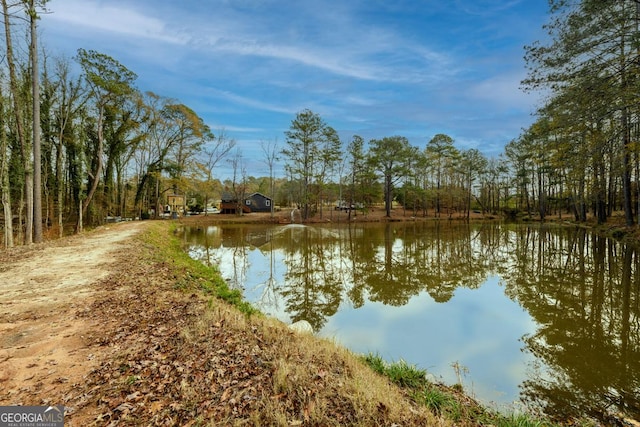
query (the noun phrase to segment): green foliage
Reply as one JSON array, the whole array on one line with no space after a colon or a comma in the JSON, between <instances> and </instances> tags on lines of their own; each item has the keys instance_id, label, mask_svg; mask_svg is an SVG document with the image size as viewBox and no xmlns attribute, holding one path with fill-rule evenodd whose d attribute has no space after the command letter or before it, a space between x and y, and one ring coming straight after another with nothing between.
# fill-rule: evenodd
<instances>
[{"instance_id":1,"label":"green foliage","mask_svg":"<svg viewBox=\"0 0 640 427\"><path fill-rule=\"evenodd\" d=\"M129 375L125 380L126 385L130 386L134 384L139 381L140 377L136 375Z\"/></svg>"},{"instance_id":2,"label":"green foliage","mask_svg":"<svg viewBox=\"0 0 640 427\"><path fill-rule=\"evenodd\" d=\"M368 353L361 356L363 361L372 369L379 374L384 375L386 371L386 363L379 354L375 353Z\"/></svg>"},{"instance_id":3,"label":"green foliage","mask_svg":"<svg viewBox=\"0 0 640 427\"><path fill-rule=\"evenodd\" d=\"M374 371L389 378L393 383L407 390L409 394L415 402L426 407L436 414L454 422L473 423L473 425L481 425L501 427L550 427L555 425L549 421L526 414L513 412L506 414L490 411L465 395L462 389L458 385L450 387L430 382L426 377L427 372L412 365L403 360L397 362L387 363L378 353L368 353L360 356L361 360ZM461 366L457 362L452 364L458 375L460 371Z\"/></svg>"},{"instance_id":4,"label":"green foliage","mask_svg":"<svg viewBox=\"0 0 640 427\"><path fill-rule=\"evenodd\" d=\"M453 413L457 415L460 411L458 403L452 395L443 391L436 387L430 385L416 392L412 396L416 402L425 406L438 415L450 414Z\"/></svg>"},{"instance_id":5,"label":"green foliage","mask_svg":"<svg viewBox=\"0 0 640 427\"><path fill-rule=\"evenodd\" d=\"M376 372L388 377L394 383L402 387L413 388L421 387L428 383L426 379L426 370L420 369L413 365L409 365L407 362L401 359L400 361L391 363L386 362L377 354L368 353L367 355L362 356L363 361L368 365Z\"/></svg>"},{"instance_id":6,"label":"green foliage","mask_svg":"<svg viewBox=\"0 0 640 427\"><path fill-rule=\"evenodd\" d=\"M496 418L493 424L497 427L541 427L552 426L553 424L549 422L544 420L536 419L530 415L522 414L517 414L513 414L507 415Z\"/></svg>"},{"instance_id":7,"label":"green foliage","mask_svg":"<svg viewBox=\"0 0 640 427\"><path fill-rule=\"evenodd\" d=\"M105 103L110 96L120 96L128 94L133 91L132 85L137 77L135 73L129 70L112 57L92 50L87 50L80 48L76 58L83 70L88 83L92 88L96 97L100 99L99 103Z\"/></svg>"},{"instance_id":8,"label":"green foliage","mask_svg":"<svg viewBox=\"0 0 640 427\"><path fill-rule=\"evenodd\" d=\"M310 215L312 203L319 203L325 187L325 181L335 168L342 155L340 147L341 143L336 131L328 125L318 114L307 109L297 114L292 122L289 130L285 132L287 146L280 151L285 161L285 169L289 175L291 180L299 183L298 191L292 195L297 204L301 205L303 219L307 219Z\"/></svg>"},{"instance_id":9,"label":"green foliage","mask_svg":"<svg viewBox=\"0 0 640 427\"><path fill-rule=\"evenodd\" d=\"M427 192L423 189L418 186L411 184L404 184L401 188L397 190L396 201L398 202L407 209L416 209L421 210L427 208L426 204L427 198Z\"/></svg>"},{"instance_id":10,"label":"green foliage","mask_svg":"<svg viewBox=\"0 0 640 427\"><path fill-rule=\"evenodd\" d=\"M385 207L387 216L390 216L391 208L391 203L394 198L394 185L411 172L410 165L412 159L415 155L416 149L410 145L407 138L400 136L394 136L370 141L370 147L367 161L371 168L381 174L384 181L384 185Z\"/></svg>"},{"instance_id":11,"label":"green foliage","mask_svg":"<svg viewBox=\"0 0 640 427\"><path fill-rule=\"evenodd\" d=\"M637 93L640 86L640 66L636 60L640 34L638 30L639 7L637 1L627 0L612 2L588 0L577 2L555 0L550 2L551 18L546 27L549 36L544 43L536 42L527 47L525 57L530 72L522 84L526 90L544 90L546 102L538 112L539 119L518 140L519 147L511 147L512 154L517 155L516 171L521 201L529 213L535 207L542 218L549 209L547 198L555 191L570 190L571 196L566 202L573 211L577 221L587 221L587 211L591 205L598 223L605 222L614 209L624 209L626 225L633 225L634 198L632 178L638 183L633 170L637 155L634 142L639 139ZM524 180L526 175L534 179L537 189Z\"/></svg>"},{"instance_id":12,"label":"green foliage","mask_svg":"<svg viewBox=\"0 0 640 427\"><path fill-rule=\"evenodd\" d=\"M386 375L395 383L402 387L415 388L424 385L426 382L426 370L419 369L413 365L409 365L406 361L402 360L389 364L386 370Z\"/></svg>"},{"instance_id":13,"label":"green foliage","mask_svg":"<svg viewBox=\"0 0 640 427\"><path fill-rule=\"evenodd\" d=\"M172 234L175 230L175 225L171 225L170 236L157 232L151 233L146 237L157 246L165 249L163 253L163 258L171 259L173 262L172 268L179 272L175 285L178 289L191 290L198 289L202 291L206 294L220 299L234 306L243 313L247 315L251 315L260 313L251 304L244 300L241 291L234 289L230 289L227 283L220 275L219 271L200 262L192 258L183 250L181 240ZM167 230L163 227L158 230Z\"/></svg>"}]
</instances>

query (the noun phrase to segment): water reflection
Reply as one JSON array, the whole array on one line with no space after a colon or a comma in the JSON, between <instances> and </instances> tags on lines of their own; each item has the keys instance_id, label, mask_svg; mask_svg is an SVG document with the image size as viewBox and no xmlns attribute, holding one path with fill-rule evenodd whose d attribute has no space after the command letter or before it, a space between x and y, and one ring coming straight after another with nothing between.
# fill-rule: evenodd
<instances>
[{"instance_id":1,"label":"water reflection","mask_svg":"<svg viewBox=\"0 0 640 427\"><path fill-rule=\"evenodd\" d=\"M604 421L613 413L640 419L640 261L636 249L572 228L502 226L494 224L448 226L419 222L407 224L363 224L339 227L281 226L218 226L205 229L184 228L184 238L193 257L218 266L230 284L244 288L246 297L264 311L287 321L307 320L320 333L332 335L355 351L378 351L394 360L403 357L453 382L451 369L441 367L457 361L470 368L473 392L485 401L506 402L519 398L530 407L560 419L586 414Z\"/></svg>"},{"instance_id":2,"label":"water reflection","mask_svg":"<svg viewBox=\"0 0 640 427\"><path fill-rule=\"evenodd\" d=\"M635 248L622 246L605 238L579 233L565 237L554 234L546 234L535 240L521 241L517 249L520 255L520 269L510 282L516 283L517 297L539 324L537 331L524 339L527 349L550 368L546 374L534 373L523 385L523 396L526 400L543 408L546 413L559 417L577 416L585 412L598 419L607 419L606 408L640 418L639 298L638 257Z\"/></svg>"}]
</instances>

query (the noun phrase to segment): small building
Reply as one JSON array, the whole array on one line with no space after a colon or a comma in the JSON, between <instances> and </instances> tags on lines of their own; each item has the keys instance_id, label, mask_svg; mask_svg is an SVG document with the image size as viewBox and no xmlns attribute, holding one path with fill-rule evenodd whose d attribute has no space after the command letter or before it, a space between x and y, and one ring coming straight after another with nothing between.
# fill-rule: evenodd
<instances>
[{"instance_id":1,"label":"small building","mask_svg":"<svg viewBox=\"0 0 640 427\"><path fill-rule=\"evenodd\" d=\"M257 212L271 212L272 202L271 198L257 192L247 196L240 205L244 213ZM222 194L220 206L220 214L236 214L239 206L237 198L231 193L226 192Z\"/></svg>"},{"instance_id":2,"label":"small building","mask_svg":"<svg viewBox=\"0 0 640 427\"><path fill-rule=\"evenodd\" d=\"M239 204L236 196L229 192L225 192L221 195L220 210L220 214L236 214L238 211L238 207L241 206L244 213L250 213L251 211L250 207L244 203Z\"/></svg>"},{"instance_id":3,"label":"small building","mask_svg":"<svg viewBox=\"0 0 640 427\"><path fill-rule=\"evenodd\" d=\"M171 218L177 218L180 212L182 212L184 208L184 195L172 194L167 196L167 205L165 208L165 214L171 214Z\"/></svg>"},{"instance_id":4,"label":"small building","mask_svg":"<svg viewBox=\"0 0 640 427\"><path fill-rule=\"evenodd\" d=\"M244 204L250 208L251 212L271 212L272 204L272 199L260 193L256 192L248 196L245 200Z\"/></svg>"}]
</instances>

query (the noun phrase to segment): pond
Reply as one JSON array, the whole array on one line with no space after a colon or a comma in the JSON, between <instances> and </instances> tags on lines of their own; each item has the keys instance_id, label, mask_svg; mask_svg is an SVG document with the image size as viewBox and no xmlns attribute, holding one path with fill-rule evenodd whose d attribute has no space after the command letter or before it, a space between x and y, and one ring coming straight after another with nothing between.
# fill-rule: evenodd
<instances>
[{"instance_id":1,"label":"pond","mask_svg":"<svg viewBox=\"0 0 640 427\"><path fill-rule=\"evenodd\" d=\"M289 323L304 319L310 322L318 336L328 337L358 353L377 353L388 361L404 360L426 370L437 380L452 384L460 382L470 395L499 410L523 407L555 417L589 416L605 421L610 413L640 419L640 258L636 249L578 228L540 225L443 223L426 222L316 226L221 225L181 229L190 256L217 267L232 287L242 288L245 298L262 311Z\"/></svg>"}]
</instances>

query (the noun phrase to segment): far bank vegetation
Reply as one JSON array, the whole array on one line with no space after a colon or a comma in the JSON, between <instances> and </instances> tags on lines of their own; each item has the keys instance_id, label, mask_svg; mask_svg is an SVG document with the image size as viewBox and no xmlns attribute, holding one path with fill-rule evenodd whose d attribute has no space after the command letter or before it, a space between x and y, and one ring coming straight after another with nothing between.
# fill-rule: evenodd
<instances>
[{"instance_id":1,"label":"far bank vegetation","mask_svg":"<svg viewBox=\"0 0 640 427\"><path fill-rule=\"evenodd\" d=\"M368 141L357 135L343 135L312 110L301 110L282 131L285 138L279 145L277 137L255 144L261 158L250 158L236 148L236 140L223 129L212 130L198 113L180 101L136 87L137 74L113 57L88 49L79 49L73 59L52 56L38 38L37 22L48 2L39 0L11 3L4 0L5 53L0 78L0 184L4 247L33 242L98 225L112 219L158 218L167 211L171 195L181 204L170 208L180 214L207 212L227 192L239 201L257 191L273 199L273 206L299 209L303 220L322 216L342 202L365 211L379 205L389 216L392 203L415 216L469 217L471 213L518 218L565 218L584 223L592 218L601 225L620 211L626 226L634 226L640 218L638 195L640 191L640 112L637 94L640 87L638 52L640 15L636 2L550 1L549 39L544 43L534 42L526 48L527 77L523 82L524 89L548 93L534 123L505 144L504 153L489 159L477 148L464 148L448 135L440 133L417 142L400 135L381 135Z\"/></svg>"}]
</instances>

